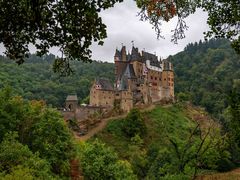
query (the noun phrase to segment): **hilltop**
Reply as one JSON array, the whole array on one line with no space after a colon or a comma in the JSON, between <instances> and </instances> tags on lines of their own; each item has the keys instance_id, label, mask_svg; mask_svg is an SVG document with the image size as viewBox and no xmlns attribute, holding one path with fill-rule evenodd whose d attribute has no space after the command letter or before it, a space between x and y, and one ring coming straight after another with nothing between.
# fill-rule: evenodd
<instances>
[{"instance_id":1,"label":"hilltop","mask_svg":"<svg viewBox=\"0 0 240 180\"><path fill-rule=\"evenodd\" d=\"M106 127L86 142L87 146L93 146L97 143L104 144L105 148L110 148L112 152L116 153L119 159L130 163L130 166L139 179L147 178L152 179L166 178L187 179L193 176L196 168L197 173L205 171L215 171L221 169L223 164L221 164L227 160L226 150L224 146L224 139L221 135L220 130L220 125L213 120L204 109L188 104L176 104L172 105L164 106L157 105L154 109L141 112L134 112L125 118L114 119L108 122ZM143 119L143 124L134 125L139 117ZM89 174L84 174L86 167L82 166L83 174L88 178L90 178ZM132 135L125 132L131 132L131 127L135 133L135 131L140 132ZM131 125L125 121L130 119ZM96 153L93 157L100 158ZM96 169L92 169L92 171L97 171ZM101 162L104 163L109 164L106 162Z\"/></svg>"}]
</instances>

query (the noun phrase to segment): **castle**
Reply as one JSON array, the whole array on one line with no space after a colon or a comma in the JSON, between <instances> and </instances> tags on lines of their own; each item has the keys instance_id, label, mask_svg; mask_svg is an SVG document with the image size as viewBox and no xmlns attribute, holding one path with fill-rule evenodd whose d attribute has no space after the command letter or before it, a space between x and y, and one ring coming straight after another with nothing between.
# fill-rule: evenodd
<instances>
[{"instance_id":1,"label":"castle","mask_svg":"<svg viewBox=\"0 0 240 180\"><path fill-rule=\"evenodd\" d=\"M90 91L90 106L95 106L99 107L112 108L116 107L121 109L124 111L130 111L134 106L141 105L145 104L145 105L161 101L174 101L174 76L173 67L171 63L166 60L159 60L157 56L153 54L143 51L139 53L138 48L132 47L131 53L126 53L126 48L124 45L121 50L116 50L114 58L115 68L115 81L113 86L109 80L101 78L97 78L93 84Z\"/></svg>"}]
</instances>

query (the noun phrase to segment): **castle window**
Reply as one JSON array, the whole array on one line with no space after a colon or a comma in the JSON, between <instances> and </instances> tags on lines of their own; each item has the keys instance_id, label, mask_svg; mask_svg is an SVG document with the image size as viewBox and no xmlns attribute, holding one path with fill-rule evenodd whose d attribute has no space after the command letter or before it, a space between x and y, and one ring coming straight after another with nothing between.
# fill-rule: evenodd
<instances>
[{"instance_id":1,"label":"castle window","mask_svg":"<svg viewBox=\"0 0 240 180\"><path fill-rule=\"evenodd\" d=\"M157 77L155 77L155 80L157 80Z\"/></svg>"},{"instance_id":2,"label":"castle window","mask_svg":"<svg viewBox=\"0 0 240 180\"><path fill-rule=\"evenodd\" d=\"M164 78L164 81L166 81L166 78Z\"/></svg>"},{"instance_id":3,"label":"castle window","mask_svg":"<svg viewBox=\"0 0 240 180\"><path fill-rule=\"evenodd\" d=\"M151 78L152 79L153 79L152 75Z\"/></svg>"},{"instance_id":4,"label":"castle window","mask_svg":"<svg viewBox=\"0 0 240 180\"><path fill-rule=\"evenodd\" d=\"M158 79L161 81L161 78Z\"/></svg>"}]
</instances>

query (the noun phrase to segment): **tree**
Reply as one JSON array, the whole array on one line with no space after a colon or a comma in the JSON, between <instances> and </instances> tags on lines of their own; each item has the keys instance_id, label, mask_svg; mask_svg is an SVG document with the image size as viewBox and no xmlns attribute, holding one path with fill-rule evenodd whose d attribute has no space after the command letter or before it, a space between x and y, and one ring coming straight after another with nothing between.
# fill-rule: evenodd
<instances>
[{"instance_id":1,"label":"tree","mask_svg":"<svg viewBox=\"0 0 240 180\"><path fill-rule=\"evenodd\" d=\"M127 161L118 160L117 154L110 148L105 145L97 140L94 140L96 141L81 144L79 150L79 158L81 163L80 164L82 168L84 176L84 178L89 179L128 179L126 180L136 179L136 177L133 173L131 166Z\"/></svg>"},{"instance_id":2,"label":"tree","mask_svg":"<svg viewBox=\"0 0 240 180\"><path fill-rule=\"evenodd\" d=\"M229 152L227 151L226 136L222 136L218 128L213 125L209 125L209 127L204 127L197 123L195 127L191 128L187 138L183 139L176 136L168 137L169 142L169 146L159 149L150 165L149 174L149 178L156 177L158 180L162 177L166 177L169 175L188 175L184 179L189 179L191 175L195 178L198 169L210 169L212 170L217 169L221 162L221 161L226 160L227 161L229 157ZM183 178L175 178L177 179L181 179Z\"/></svg>"},{"instance_id":3,"label":"tree","mask_svg":"<svg viewBox=\"0 0 240 180\"><path fill-rule=\"evenodd\" d=\"M230 149L232 161L237 164L239 163L240 155L240 144L239 140L240 136L240 90L239 92L240 85L239 87L235 87L229 95L228 102L229 100L229 106L227 110L227 113L228 117L226 117L227 121L226 122L226 129L230 137Z\"/></svg>"},{"instance_id":4,"label":"tree","mask_svg":"<svg viewBox=\"0 0 240 180\"><path fill-rule=\"evenodd\" d=\"M143 137L146 133L146 126L143 118L141 112L137 109L132 109L124 120L124 122L122 126L122 129L126 136L131 138L137 135L140 135L138 136Z\"/></svg>"},{"instance_id":5,"label":"tree","mask_svg":"<svg viewBox=\"0 0 240 180\"><path fill-rule=\"evenodd\" d=\"M236 51L239 55L240 53L240 13L239 8L240 10L240 4L238 0L218 0L214 1L208 0L206 0L202 2L201 6L204 10L208 12L208 20L207 22L210 27L210 30L206 33L206 37L211 37L213 36L217 38L226 38L230 40L232 40L232 46Z\"/></svg>"},{"instance_id":6,"label":"tree","mask_svg":"<svg viewBox=\"0 0 240 180\"><path fill-rule=\"evenodd\" d=\"M52 167L52 171L57 174L68 176L69 170L69 161L73 158L74 152L74 148L72 140L72 137L70 132L65 125L61 115L56 110L48 108L42 108L41 111L40 118L33 126L30 132L31 132L30 146L33 152L39 152L41 158L47 159Z\"/></svg>"},{"instance_id":7,"label":"tree","mask_svg":"<svg viewBox=\"0 0 240 180\"><path fill-rule=\"evenodd\" d=\"M52 177L52 173L51 173L49 164L46 160L39 158L37 153L33 154L26 145L24 145L17 141L17 133L7 133L4 138L2 142L0 144L0 172L5 172L5 178L8 179L12 179L9 177L14 177L21 174L22 176L30 179L31 176L36 178L39 179L51 179Z\"/></svg>"},{"instance_id":8,"label":"tree","mask_svg":"<svg viewBox=\"0 0 240 180\"><path fill-rule=\"evenodd\" d=\"M103 24L101 17L99 17L99 12L113 6L116 2L120 2L124 0L108 0L104 1L100 0L94 1L87 1L83 0L77 1L68 1L60 0L56 1L52 0L16 0L8 1L0 0L0 42L3 43L6 49L6 55L20 64L24 62L24 58L28 56L29 50L28 46L31 42L37 49L38 55L43 55L47 53L50 47L59 46L65 58L62 58L61 61L57 61L55 65L59 67L59 68L68 64L69 58L80 59L83 61L89 61L91 52L89 48L93 40L99 44L103 44L102 39L106 38L106 25Z\"/></svg>"},{"instance_id":9,"label":"tree","mask_svg":"<svg viewBox=\"0 0 240 180\"><path fill-rule=\"evenodd\" d=\"M53 71L66 75L72 72L69 62L73 59L85 61L90 61L91 53L89 47L93 41L98 42L101 46L103 43L103 39L107 37L106 30L106 25L104 25L99 14L101 11L114 6L115 3L124 1L120 0L72 1L57 0L59 1L49 0L16 0L8 1L0 0L0 43L3 43L6 49L6 55L20 64L24 62L24 58L28 56L29 50L28 46L31 42L37 49L38 55L43 55L47 53L50 47L58 46L62 52L62 57L55 60ZM191 14L195 12L198 6L209 13L208 23L210 26L210 30L205 37L224 37L233 40L232 44L236 51L240 53L240 24L239 0L195 0L191 1L185 0L135 0L138 7L141 9L139 13L141 20L149 20L157 33L157 37L163 37L161 33L161 25L162 21L168 21L175 16L179 17L176 27L173 31L172 41L176 44L179 39L185 38L185 32L188 28L184 19Z\"/></svg>"},{"instance_id":10,"label":"tree","mask_svg":"<svg viewBox=\"0 0 240 180\"><path fill-rule=\"evenodd\" d=\"M20 97L14 97L13 98L11 89L8 87L0 91L0 142L6 133L10 131L17 131L23 116L25 109L23 101L24 100Z\"/></svg>"},{"instance_id":11,"label":"tree","mask_svg":"<svg viewBox=\"0 0 240 180\"><path fill-rule=\"evenodd\" d=\"M69 176L69 161L73 158L74 154L74 147L71 134L69 130L66 126L62 117L58 111L54 109L46 107L45 103L41 101L37 101L25 102L22 98L17 96L15 97L11 95L10 90L7 88L0 92L0 136L0 142L2 141L4 136L9 133L14 131L19 135L14 137L13 135L14 139L7 140L16 145L16 147L8 144L3 144L2 149L0 148L1 152L3 152L0 156L0 161L3 159L3 162L0 162L0 166L5 163L9 161L10 165L15 163L9 160L14 160L15 156L25 157L25 154L20 154L24 151L19 152L19 148L22 148L23 144L27 146L23 148L25 153L29 147L31 153L38 153L39 158L45 159L50 166L52 172L61 176ZM9 152L13 151L12 149L16 150L16 153L14 150L12 157ZM17 159L16 162L23 161L26 159ZM19 140L19 143L14 141ZM9 158L5 161L4 158ZM9 167L9 164L5 165ZM8 151L3 151L5 149ZM26 156L31 156L27 154ZM4 169L6 168L4 165ZM6 147L11 146L8 148Z\"/></svg>"},{"instance_id":12,"label":"tree","mask_svg":"<svg viewBox=\"0 0 240 180\"><path fill-rule=\"evenodd\" d=\"M141 10L139 14L142 20L146 21L147 20L152 24L156 32L158 37L162 37L161 28L161 21L168 21L172 18L177 16L178 20L176 27L173 31L172 40L175 44L180 39L185 38L185 32L188 28L184 19L188 16L196 11L196 8L202 8L203 10L208 12L208 20L207 22L211 29L206 33L206 37L226 38L232 40L232 47L237 51L235 52L240 53L240 12L239 10L240 6L238 0L218 0L214 1L210 0L195 0L191 1L185 0L136 0L138 6Z\"/></svg>"}]
</instances>

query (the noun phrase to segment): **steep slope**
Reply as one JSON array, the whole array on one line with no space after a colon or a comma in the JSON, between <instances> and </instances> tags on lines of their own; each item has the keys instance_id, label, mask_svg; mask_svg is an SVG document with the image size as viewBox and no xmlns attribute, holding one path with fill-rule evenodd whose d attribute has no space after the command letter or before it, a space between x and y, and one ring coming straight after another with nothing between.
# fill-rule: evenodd
<instances>
[{"instance_id":1,"label":"steep slope","mask_svg":"<svg viewBox=\"0 0 240 180\"><path fill-rule=\"evenodd\" d=\"M146 133L142 138L138 135L131 137L127 136L124 130L126 126L124 119L113 120L109 122L104 130L89 140L89 144L98 140L115 150L121 159L126 160L131 163L134 172L140 180L146 178L153 179L165 178L167 179L171 177L181 179L187 179L194 175L195 163L201 160L202 165L196 168L200 170L203 169L214 170L219 167L218 160L225 157L225 150L221 149L224 145L221 147L215 147L216 141L219 146L224 138L220 135L219 130L220 126L212 120L204 110L190 105L176 104L176 105L161 107L163 106L158 106L152 110L141 113L147 129ZM196 154L197 149L200 151L199 155ZM206 134L207 138L202 142ZM201 143L203 144L201 148Z\"/></svg>"}]
</instances>

